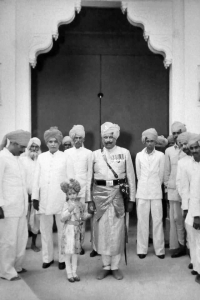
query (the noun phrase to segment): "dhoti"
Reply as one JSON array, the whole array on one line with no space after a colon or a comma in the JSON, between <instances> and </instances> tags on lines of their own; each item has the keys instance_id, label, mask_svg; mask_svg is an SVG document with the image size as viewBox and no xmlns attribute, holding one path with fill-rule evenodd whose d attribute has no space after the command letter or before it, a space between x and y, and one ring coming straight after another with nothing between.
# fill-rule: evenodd
<instances>
[{"instance_id":1,"label":"dhoti","mask_svg":"<svg viewBox=\"0 0 200 300\"><path fill-rule=\"evenodd\" d=\"M114 256L122 253L124 248L125 229L124 216L124 205L122 196L119 190L119 186L109 187L94 185L93 197L97 211L94 217L94 244L97 252L103 255Z\"/></svg>"}]
</instances>

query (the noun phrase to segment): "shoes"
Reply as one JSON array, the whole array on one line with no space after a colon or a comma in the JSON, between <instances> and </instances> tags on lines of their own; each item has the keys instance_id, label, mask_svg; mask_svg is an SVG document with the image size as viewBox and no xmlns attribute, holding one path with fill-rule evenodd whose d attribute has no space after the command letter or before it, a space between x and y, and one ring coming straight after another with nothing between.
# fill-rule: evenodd
<instances>
[{"instance_id":1,"label":"shoes","mask_svg":"<svg viewBox=\"0 0 200 300\"><path fill-rule=\"evenodd\" d=\"M163 259L165 258L165 255L157 255L158 258Z\"/></svg>"},{"instance_id":2,"label":"shoes","mask_svg":"<svg viewBox=\"0 0 200 300\"><path fill-rule=\"evenodd\" d=\"M193 269L193 264L191 262L188 266L188 269Z\"/></svg>"},{"instance_id":3,"label":"shoes","mask_svg":"<svg viewBox=\"0 0 200 300\"><path fill-rule=\"evenodd\" d=\"M171 255L171 258L176 258L186 255L186 250L185 246L183 246L181 245L176 252Z\"/></svg>"},{"instance_id":4,"label":"shoes","mask_svg":"<svg viewBox=\"0 0 200 300\"><path fill-rule=\"evenodd\" d=\"M65 263L66 262L59 262L58 267L59 270L64 270L66 266Z\"/></svg>"},{"instance_id":5,"label":"shoes","mask_svg":"<svg viewBox=\"0 0 200 300\"><path fill-rule=\"evenodd\" d=\"M122 280L123 279L123 275L121 271L118 269L114 270L111 271L114 278L118 280Z\"/></svg>"},{"instance_id":6,"label":"shoes","mask_svg":"<svg viewBox=\"0 0 200 300\"><path fill-rule=\"evenodd\" d=\"M35 252L40 252L40 248L39 248L35 245L31 245L31 249Z\"/></svg>"},{"instance_id":7,"label":"shoes","mask_svg":"<svg viewBox=\"0 0 200 300\"><path fill-rule=\"evenodd\" d=\"M68 281L72 283L75 282L74 278L72 277L67 279L69 280Z\"/></svg>"},{"instance_id":8,"label":"shoes","mask_svg":"<svg viewBox=\"0 0 200 300\"><path fill-rule=\"evenodd\" d=\"M138 254L138 256L140 259L144 259L146 256L146 254Z\"/></svg>"},{"instance_id":9,"label":"shoes","mask_svg":"<svg viewBox=\"0 0 200 300\"><path fill-rule=\"evenodd\" d=\"M47 263L43 263L42 268L46 269L47 268L51 266L52 263L53 265L54 261L53 259L51 262Z\"/></svg>"},{"instance_id":10,"label":"shoes","mask_svg":"<svg viewBox=\"0 0 200 300\"><path fill-rule=\"evenodd\" d=\"M104 279L106 277L110 274L110 270L108 270L102 269L97 275L97 279L100 280Z\"/></svg>"},{"instance_id":11,"label":"shoes","mask_svg":"<svg viewBox=\"0 0 200 300\"><path fill-rule=\"evenodd\" d=\"M85 250L82 248L81 247L80 255L84 255L85 254Z\"/></svg>"},{"instance_id":12,"label":"shoes","mask_svg":"<svg viewBox=\"0 0 200 300\"><path fill-rule=\"evenodd\" d=\"M91 253L90 252L90 257L94 257L98 255L98 253L93 249Z\"/></svg>"},{"instance_id":13,"label":"shoes","mask_svg":"<svg viewBox=\"0 0 200 300\"><path fill-rule=\"evenodd\" d=\"M27 270L23 268L21 269L23 270L16 272L19 274L21 274L27 272Z\"/></svg>"},{"instance_id":14,"label":"shoes","mask_svg":"<svg viewBox=\"0 0 200 300\"><path fill-rule=\"evenodd\" d=\"M197 274L196 278L195 279L195 283L196 281L199 285L200 283L200 274Z\"/></svg>"},{"instance_id":15,"label":"shoes","mask_svg":"<svg viewBox=\"0 0 200 300\"><path fill-rule=\"evenodd\" d=\"M17 276L12 278L11 277L10 281L14 281L21 280L21 277Z\"/></svg>"},{"instance_id":16,"label":"shoes","mask_svg":"<svg viewBox=\"0 0 200 300\"><path fill-rule=\"evenodd\" d=\"M73 280L79 282L80 281L80 277L78 276L72 277L75 279Z\"/></svg>"},{"instance_id":17,"label":"shoes","mask_svg":"<svg viewBox=\"0 0 200 300\"><path fill-rule=\"evenodd\" d=\"M192 270L191 273L193 275L199 275L197 274L199 273L194 270Z\"/></svg>"}]
</instances>

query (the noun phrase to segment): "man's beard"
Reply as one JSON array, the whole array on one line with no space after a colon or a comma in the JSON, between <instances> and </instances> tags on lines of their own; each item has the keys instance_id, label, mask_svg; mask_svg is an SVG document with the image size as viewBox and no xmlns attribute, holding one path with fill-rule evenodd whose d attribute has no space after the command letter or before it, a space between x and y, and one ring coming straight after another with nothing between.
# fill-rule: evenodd
<instances>
[{"instance_id":1,"label":"man's beard","mask_svg":"<svg viewBox=\"0 0 200 300\"><path fill-rule=\"evenodd\" d=\"M36 152L32 152L30 151L29 150L28 155L32 160L36 160L37 159L39 154L40 154L40 151Z\"/></svg>"}]
</instances>

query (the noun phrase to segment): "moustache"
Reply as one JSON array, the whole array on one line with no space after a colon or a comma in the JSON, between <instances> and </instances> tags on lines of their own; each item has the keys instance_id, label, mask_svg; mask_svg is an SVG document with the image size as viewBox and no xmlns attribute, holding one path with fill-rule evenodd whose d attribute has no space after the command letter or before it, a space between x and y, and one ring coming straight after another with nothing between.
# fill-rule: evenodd
<instances>
[{"instance_id":1,"label":"moustache","mask_svg":"<svg viewBox=\"0 0 200 300\"><path fill-rule=\"evenodd\" d=\"M104 144L109 145L110 144L111 146L112 142L108 142Z\"/></svg>"}]
</instances>

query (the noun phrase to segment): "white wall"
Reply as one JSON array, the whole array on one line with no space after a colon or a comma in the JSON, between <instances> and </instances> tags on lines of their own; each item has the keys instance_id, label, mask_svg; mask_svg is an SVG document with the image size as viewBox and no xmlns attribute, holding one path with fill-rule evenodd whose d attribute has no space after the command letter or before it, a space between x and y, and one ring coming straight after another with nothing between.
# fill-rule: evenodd
<instances>
[{"instance_id":1,"label":"white wall","mask_svg":"<svg viewBox=\"0 0 200 300\"><path fill-rule=\"evenodd\" d=\"M53 44L52 36L57 37L57 29L59 24L71 22L75 16L75 10L79 10L80 1L74 0L0 0L0 110L0 140L5 133L19 128L31 130L30 68L30 63L34 64L36 61L37 52L44 52L49 50ZM172 54L172 64L170 72L170 80L171 84L170 93L170 124L177 120L185 122L189 131L200 132L200 101L199 103L200 68L200 39L199 31L200 25L200 0L161 0L143 1L129 0L128 2L132 2L138 5L146 3L154 6L154 13L152 19L156 25L156 14L158 19L161 20L160 16L169 13L169 26L172 26L171 43L170 42L169 32L167 32L167 47L165 43L165 50ZM162 27L157 28L151 43L159 44L159 34L162 35ZM167 7L167 11L159 9L163 7ZM155 11L155 7L159 7L158 12ZM129 6L125 2L124 7ZM159 28L160 32L156 37Z\"/></svg>"}]
</instances>

